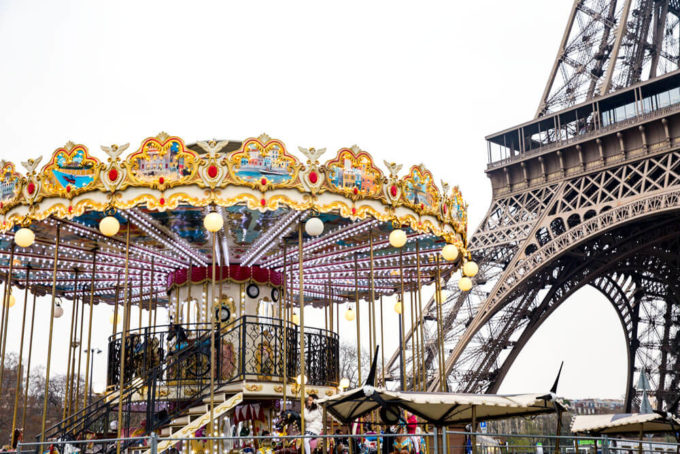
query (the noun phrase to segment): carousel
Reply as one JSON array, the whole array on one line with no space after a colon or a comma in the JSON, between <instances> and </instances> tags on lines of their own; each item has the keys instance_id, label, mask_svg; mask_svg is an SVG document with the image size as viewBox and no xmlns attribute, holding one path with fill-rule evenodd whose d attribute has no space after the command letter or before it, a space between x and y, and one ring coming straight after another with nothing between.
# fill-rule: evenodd
<instances>
[{"instance_id":1,"label":"carousel","mask_svg":"<svg viewBox=\"0 0 680 454\"><path fill-rule=\"evenodd\" d=\"M408 354L405 333L408 326L406 301L410 299L410 326L423 317L421 288L431 286L440 312L443 284L461 270L458 286L469 292L477 267L467 252L467 208L457 187L435 184L432 174L420 164L402 172L402 165L385 162L385 171L376 165L371 155L355 146L326 154L325 149L301 148L297 157L282 142L264 135L242 141L203 141L187 144L181 138L162 133L128 152L129 145L102 146L99 158L85 146L68 142L43 163L41 158L24 161L25 174L13 163L3 162L0 178L0 263L5 284L1 320L3 364L8 324L22 323L20 362L27 355L29 373L17 377L16 390L29 390L21 381L30 375L31 345L46 342L48 357L31 359L46 364L45 398L39 440L144 436L154 432L168 439L159 445L159 452L200 431L210 434L260 435L274 430L278 414L299 409L308 395L330 398L349 386L340 374L339 357L340 339L355 343L360 364L362 347L374 352L388 336L401 336L401 355ZM106 390L91 396L86 390L92 386L92 314L103 305L110 306L113 328L108 342ZM54 336L68 336L68 368L61 420L55 424L46 420L50 371L57 353L52 348ZM426 370L416 370L406 379L405 367L392 375L385 370L384 352L377 359L377 385L398 390L425 388ZM26 308L37 302L51 313L49 330L35 339ZM55 319L64 315L63 305L73 305L69 332L55 332ZM383 298L398 315L398 327L384 322ZM13 286L22 290L24 312L14 311ZM356 325L356 331L340 333L340 316ZM15 401L12 432L21 425L21 411ZM443 345L442 330L437 330L438 344ZM320 320L315 327L304 319ZM412 350L413 358L425 352Z\"/></svg>"}]
</instances>

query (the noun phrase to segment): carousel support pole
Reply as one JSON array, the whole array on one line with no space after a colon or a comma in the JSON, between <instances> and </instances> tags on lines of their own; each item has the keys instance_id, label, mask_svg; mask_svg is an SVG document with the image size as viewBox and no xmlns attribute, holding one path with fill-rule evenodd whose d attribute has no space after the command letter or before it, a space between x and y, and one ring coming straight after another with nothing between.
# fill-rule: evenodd
<instances>
[{"instance_id":1,"label":"carousel support pole","mask_svg":"<svg viewBox=\"0 0 680 454\"><path fill-rule=\"evenodd\" d=\"M331 275L329 271L328 278L328 297L329 315L329 319L330 331L333 332L334 330L334 318L333 307L332 292Z\"/></svg>"},{"instance_id":2,"label":"carousel support pole","mask_svg":"<svg viewBox=\"0 0 680 454\"><path fill-rule=\"evenodd\" d=\"M78 354L78 363L76 383L75 399L75 412L77 413L79 409L79 398L80 386L81 368L81 364L83 344L83 340L84 318L85 304L84 291L80 298L81 306L80 335L79 334L78 344L79 353ZM85 390L84 394L87 394L87 389L85 386Z\"/></svg>"},{"instance_id":3,"label":"carousel support pole","mask_svg":"<svg viewBox=\"0 0 680 454\"><path fill-rule=\"evenodd\" d=\"M418 379L417 366L418 365L416 343L417 345L417 332L414 327L414 290L409 290L410 298L410 310L411 332L412 333L411 340L412 368L411 374L412 376L412 383L411 387L413 391L417 390Z\"/></svg>"},{"instance_id":4,"label":"carousel support pole","mask_svg":"<svg viewBox=\"0 0 680 454\"><path fill-rule=\"evenodd\" d=\"M173 321L174 323L179 324L181 323L181 318L182 320L181 314L180 295L180 291L179 286L176 286L175 293L175 311L174 315L175 317Z\"/></svg>"},{"instance_id":5,"label":"carousel support pole","mask_svg":"<svg viewBox=\"0 0 680 454\"><path fill-rule=\"evenodd\" d=\"M436 275L435 298L437 318L438 353L439 369L440 392L444 392L444 382L445 376L444 372L443 349L443 339L441 323L442 323L442 313L441 276L439 254L436 257Z\"/></svg>"},{"instance_id":6,"label":"carousel support pole","mask_svg":"<svg viewBox=\"0 0 680 454\"><path fill-rule=\"evenodd\" d=\"M12 243L10 254L10 258L9 269L5 283L5 288L2 307L2 317L0 320L0 326L2 329L1 351L0 368L0 392L1 394L5 365L4 367L8 323L9 313L9 295L11 295L11 278L13 267L15 247L15 243Z\"/></svg>"},{"instance_id":7,"label":"carousel support pole","mask_svg":"<svg viewBox=\"0 0 680 454\"><path fill-rule=\"evenodd\" d=\"M150 333L151 327L156 324L152 324L152 302L154 294L154 286L155 268L154 270L155 264L155 257L152 257L151 265L150 278L150 288L148 296L148 303L147 307L148 311L148 319L149 335ZM153 310L155 311L155 307Z\"/></svg>"},{"instance_id":8,"label":"carousel support pole","mask_svg":"<svg viewBox=\"0 0 680 454\"><path fill-rule=\"evenodd\" d=\"M305 430L305 420L304 416L305 400L306 394L305 389L306 385L305 381L305 344L304 321L304 285L303 262L303 224L299 222L298 235L299 271L299 291L300 319L300 373L301 377L300 390L301 414L301 432L304 436Z\"/></svg>"},{"instance_id":9,"label":"carousel support pole","mask_svg":"<svg viewBox=\"0 0 680 454\"><path fill-rule=\"evenodd\" d=\"M283 305L283 327L282 331L283 343L283 369L282 373L283 385L283 410L287 410L287 387L288 347L288 322L289 320L287 306L288 293L287 264L287 256L286 245L284 241L283 248L283 255L284 259L283 270L283 293L280 298Z\"/></svg>"},{"instance_id":10,"label":"carousel support pole","mask_svg":"<svg viewBox=\"0 0 680 454\"><path fill-rule=\"evenodd\" d=\"M386 388L385 377L385 368L384 345L384 319L383 300L383 296L381 293L380 298L380 323L381 345L381 368L382 386Z\"/></svg>"},{"instance_id":11,"label":"carousel support pole","mask_svg":"<svg viewBox=\"0 0 680 454\"><path fill-rule=\"evenodd\" d=\"M405 304L404 282L403 255L403 248L399 248L400 292L401 312L399 315L400 347L400 369L401 375L400 379L401 387L401 391L405 391L406 389L405 355L405 349L406 347L404 331L404 314L406 305Z\"/></svg>"},{"instance_id":12,"label":"carousel support pole","mask_svg":"<svg viewBox=\"0 0 680 454\"><path fill-rule=\"evenodd\" d=\"M113 319L112 336L115 336L119 318L119 303L120 281L120 270L117 273L117 278L115 290L115 297L114 310Z\"/></svg>"},{"instance_id":13,"label":"carousel support pole","mask_svg":"<svg viewBox=\"0 0 680 454\"><path fill-rule=\"evenodd\" d=\"M215 344L216 336L215 325L217 321L215 318L215 311L211 310L206 313L206 319L211 321L211 343L210 379L210 418L209 420L210 436L215 437L214 404L215 378L215 364L216 360L215 353ZM214 231L211 236L212 238L212 247L211 292L212 300L214 301L216 297L216 234ZM210 453L214 453L214 441L211 437L210 444ZM206 293L206 307L208 300L206 291ZM208 314L212 315L208 319Z\"/></svg>"},{"instance_id":14,"label":"carousel support pole","mask_svg":"<svg viewBox=\"0 0 680 454\"><path fill-rule=\"evenodd\" d=\"M193 263L194 262L190 261L189 266L189 271L187 283L188 285L187 289L188 289L187 299L186 316L186 324L189 325L191 320L190 315L190 310L192 298L192 289L193 267Z\"/></svg>"},{"instance_id":15,"label":"carousel support pole","mask_svg":"<svg viewBox=\"0 0 680 454\"><path fill-rule=\"evenodd\" d=\"M35 311L37 298L37 294L34 288L33 297L31 325L29 336L29 345L27 362L26 377L26 381L24 387L24 393L22 413L22 420L21 427L25 429L25 423L29 389L32 352L33 337L35 316Z\"/></svg>"},{"instance_id":16,"label":"carousel support pole","mask_svg":"<svg viewBox=\"0 0 680 454\"><path fill-rule=\"evenodd\" d=\"M138 331L141 336L143 334L141 328L142 328L143 296L143 290L144 276L143 269L140 269L139 276L139 285L138 308Z\"/></svg>"},{"instance_id":17,"label":"carousel support pole","mask_svg":"<svg viewBox=\"0 0 680 454\"><path fill-rule=\"evenodd\" d=\"M119 379L119 395L117 417L117 438L120 439L122 434L122 417L123 403L121 399L125 385L126 347L127 336L129 328L131 303L131 296L129 290L131 286L129 288L129 251L131 227L131 219L127 218L127 226L125 248L124 288L123 295L128 299L124 302L123 321L123 330L121 338L120 372ZM116 445L116 453L120 454L121 446L119 441Z\"/></svg>"},{"instance_id":18,"label":"carousel support pole","mask_svg":"<svg viewBox=\"0 0 680 454\"><path fill-rule=\"evenodd\" d=\"M372 340L373 338L372 352L375 351L377 344L376 318L375 307L375 291L374 268L374 246L372 230L369 232L370 248L370 306L371 326L368 328L372 330ZM381 349L382 351L382 344Z\"/></svg>"},{"instance_id":19,"label":"carousel support pole","mask_svg":"<svg viewBox=\"0 0 680 454\"><path fill-rule=\"evenodd\" d=\"M361 347L360 324L360 318L359 295L359 289L358 266L358 257L355 252L354 257L355 290L356 321L357 343L357 351L358 373L358 386L361 386L362 379L361 364Z\"/></svg>"},{"instance_id":20,"label":"carousel support pole","mask_svg":"<svg viewBox=\"0 0 680 454\"><path fill-rule=\"evenodd\" d=\"M66 419L69 413L70 396L71 386L71 360L73 351L73 347L75 335L74 336L75 319L77 312L77 293L78 271L76 268L75 272L74 285L74 291L72 303L72 313L68 345L68 349L66 375L66 387L63 404L62 415L62 419Z\"/></svg>"},{"instance_id":21,"label":"carousel support pole","mask_svg":"<svg viewBox=\"0 0 680 454\"><path fill-rule=\"evenodd\" d=\"M30 267L29 265L26 270L24 303L22 319L19 354L15 392L15 397L13 411L11 438L11 446L14 446L15 438L14 440L15 435L16 423L19 399L20 391L20 387L22 380L22 367L23 349L25 329L27 308L28 308L28 298Z\"/></svg>"},{"instance_id":22,"label":"carousel support pole","mask_svg":"<svg viewBox=\"0 0 680 454\"><path fill-rule=\"evenodd\" d=\"M54 309L56 301L56 290L58 261L58 257L60 238L60 224L56 222L56 228L55 249L53 263L52 295L51 300L50 323L48 334L48 344L47 359L45 377L45 383L43 407L40 442L43 443L45 440L45 429L47 413L47 408L49 393L49 384L51 360L52 341L54 320Z\"/></svg>"},{"instance_id":23,"label":"carousel support pole","mask_svg":"<svg viewBox=\"0 0 680 454\"><path fill-rule=\"evenodd\" d=\"M97 250L95 249L93 252L92 269L91 273L90 288L89 314L88 331L88 338L86 356L86 364L89 365L91 360L91 349L92 331L93 311L95 282ZM90 377L90 367L86 366L85 375L85 384L84 388L85 390L83 400L83 408L87 408L89 395L88 391L90 388L90 381L92 377Z\"/></svg>"},{"instance_id":24,"label":"carousel support pole","mask_svg":"<svg viewBox=\"0 0 680 454\"><path fill-rule=\"evenodd\" d=\"M427 380L424 362L425 351L424 348L425 339L424 334L424 319L422 303L421 274L419 239L416 239L416 251L417 273L417 295L419 319L418 323L420 334L419 340L420 344L420 353L421 389L424 391L427 385L426 380Z\"/></svg>"}]
</instances>

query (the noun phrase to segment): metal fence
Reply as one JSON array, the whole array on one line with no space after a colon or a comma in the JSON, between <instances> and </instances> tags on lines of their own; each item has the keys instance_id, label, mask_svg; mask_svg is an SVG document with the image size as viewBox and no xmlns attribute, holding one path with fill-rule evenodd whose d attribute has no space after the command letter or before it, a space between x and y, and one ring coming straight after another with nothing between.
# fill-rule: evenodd
<instances>
[{"instance_id":1,"label":"metal fence","mask_svg":"<svg viewBox=\"0 0 680 454\"><path fill-rule=\"evenodd\" d=\"M171 438L162 438L153 433L147 437L131 437L116 439L70 440L55 440L42 443L19 443L16 452L45 454L111 454L119 452L127 454L208 454L255 453L259 454L290 453L304 452L305 442L309 442L312 452L331 454L371 454L400 452L398 448L413 447L412 451L431 454L447 453L464 454L577 454L680 454L680 444L659 439L646 439L642 440L602 437L588 437L475 433L450 430L443 428L430 428L430 431L414 434L368 432L363 434L301 435L282 436L278 435Z\"/></svg>"}]
</instances>

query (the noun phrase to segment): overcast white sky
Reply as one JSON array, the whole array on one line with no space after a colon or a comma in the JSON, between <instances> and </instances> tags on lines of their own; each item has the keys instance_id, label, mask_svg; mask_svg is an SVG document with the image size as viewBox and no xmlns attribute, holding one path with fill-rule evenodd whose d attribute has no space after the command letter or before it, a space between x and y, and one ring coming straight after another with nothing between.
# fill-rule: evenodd
<instances>
[{"instance_id":1,"label":"overcast white sky","mask_svg":"<svg viewBox=\"0 0 680 454\"><path fill-rule=\"evenodd\" d=\"M214 138L244 139L265 132L284 141L292 151L299 146L327 147L332 154L340 147L356 144L373 154L379 163L384 159L408 164L423 162L440 179L459 185L470 205L471 234L482 219L490 203L490 186L484 174L486 159L484 136L533 117L572 4L571 0L479 1L348 1L339 2L259 1L244 2L108 1L0 1L0 158L14 160L46 156L69 140L87 145L96 155L101 144L130 143L133 150L143 139L162 130L190 141ZM559 393L571 397L621 397L624 393L626 360L623 334L613 309L593 291L579 291L542 327L523 351L500 390L506 392L546 390L550 385L561 360L566 362ZM34 363L45 361L49 301L40 301ZM108 307L95 311L95 346L104 347L110 328ZM71 313L56 321L54 352L65 351ZM20 297L9 329L9 351L18 351ZM95 361L95 381L105 380L105 354ZM66 358L56 357L52 371L65 372ZM395 347L386 341L389 354Z\"/></svg>"}]
</instances>

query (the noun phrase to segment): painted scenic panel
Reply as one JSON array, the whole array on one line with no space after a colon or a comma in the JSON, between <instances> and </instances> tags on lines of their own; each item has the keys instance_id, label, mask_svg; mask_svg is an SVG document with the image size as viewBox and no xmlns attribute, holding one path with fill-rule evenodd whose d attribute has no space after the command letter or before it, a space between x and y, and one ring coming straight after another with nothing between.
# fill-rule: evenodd
<instances>
[{"instance_id":1,"label":"painted scenic panel","mask_svg":"<svg viewBox=\"0 0 680 454\"><path fill-rule=\"evenodd\" d=\"M351 149L343 149L338 152L337 157L326 164L328 171L328 179L331 185L338 189L353 192L367 196L367 195L376 196L380 191L381 173L374 165L370 156L364 152L360 152L356 155Z\"/></svg>"},{"instance_id":2,"label":"painted scenic panel","mask_svg":"<svg viewBox=\"0 0 680 454\"><path fill-rule=\"evenodd\" d=\"M15 170L14 164L9 162L4 162L0 173L0 201L3 203L13 200L17 194L17 188L20 176Z\"/></svg>"},{"instance_id":3,"label":"painted scenic panel","mask_svg":"<svg viewBox=\"0 0 680 454\"><path fill-rule=\"evenodd\" d=\"M50 162L45 166L44 173L46 180L46 185L48 190L52 190L65 189L69 187L77 189L84 188L92 184L97 174L99 161L88 154L87 148L82 145L75 145L69 148L61 148L55 151Z\"/></svg>"},{"instance_id":4,"label":"painted scenic panel","mask_svg":"<svg viewBox=\"0 0 680 454\"><path fill-rule=\"evenodd\" d=\"M439 202L439 192L434 184L432 176L430 172L418 166L413 166L409 173L404 179L404 195L410 204L417 208L430 210L437 207Z\"/></svg>"},{"instance_id":5,"label":"painted scenic panel","mask_svg":"<svg viewBox=\"0 0 680 454\"><path fill-rule=\"evenodd\" d=\"M260 183L264 177L270 183L279 184L290 182L295 178L297 169L297 160L287 153L284 144L277 140L270 140L263 144L259 139L250 139L245 142L241 150L234 153L230 156L230 161L235 177L249 183Z\"/></svg>"},{"instance_id":6,"label":"painted scenic panel","mask_svg":"<svg viewBox=\"0 0 680 454\"><path fill-rule=\"evenodd\" d=\"M145 140L140 149L128 158L130 170L136 180L142 183L152 183L157 182L161 184L181 181L191 175L196 159L196 154L185 148L183 142L178 138L171 137L163 139L153 138Z\"/></svg>"}]
</instances>

